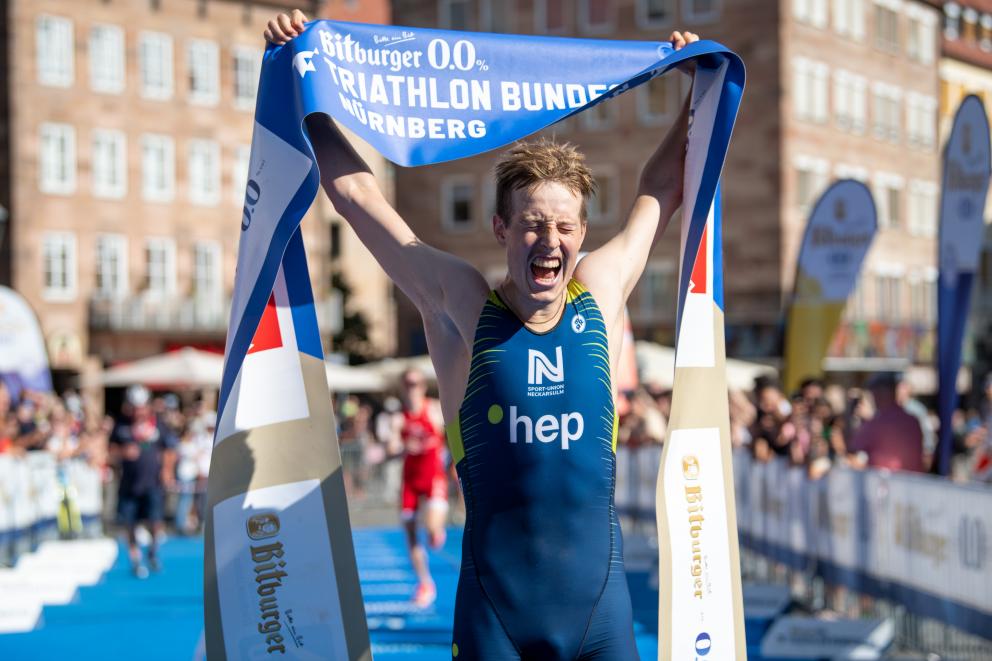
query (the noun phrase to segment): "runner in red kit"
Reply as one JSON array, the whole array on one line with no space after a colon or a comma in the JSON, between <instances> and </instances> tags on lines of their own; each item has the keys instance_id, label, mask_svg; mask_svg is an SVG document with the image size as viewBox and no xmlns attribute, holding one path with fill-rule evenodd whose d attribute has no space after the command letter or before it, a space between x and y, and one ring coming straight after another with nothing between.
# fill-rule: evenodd
<instances>
[{"instance_id":1,"label":"runner in red kit","mask_svg":"<svg viewBox=\"0 0 992 661\"><path fill-rule=\"evenodd\" d=\"M448 506L448 482L443 459L444 446L443 423L439 403L426 396L426 379L420 371L412 369L403 373L402 384L403 411L396 417L402 421L399 432L405 451L401 491L401 516L406 534L411 560L418 578L418 585L413 599L416 604L423 607L430 605L436 599L436 589L429 570L426 551L417 536L417 515L421 499L427 499L425 522L431 547L436 549L443 546L445 539L445 524Z\"/></svg>"}]
</instances>

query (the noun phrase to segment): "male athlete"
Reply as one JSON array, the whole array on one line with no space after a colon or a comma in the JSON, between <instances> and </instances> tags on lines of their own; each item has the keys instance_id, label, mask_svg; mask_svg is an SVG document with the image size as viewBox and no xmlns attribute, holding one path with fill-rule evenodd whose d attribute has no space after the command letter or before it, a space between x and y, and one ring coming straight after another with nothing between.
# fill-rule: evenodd
<instances>
[{"instance_id":1,"label":"male athlete","mask_svg":"<svg viewBox=\"0 0 992 661\"><path fill-rule=\"evenodd\" d=\"M427 384L425 377L419 370L409 369L402 374L401 387L402 410L396 414L398 431L405 453L402 475L400 507L409 553L419 582L412 600L417 606L426 607L433 603L436 597L436 589L429 570L426 552L417 535L417 514L421 499L425 499L427 506L425 521L430 545L436 549L444 545L446 516L448 509L448 479L443 460L443 419L437 401L426 397Z\"/></svg>"},{"instance_id":2,"label":"male athlete","mask_svg":"<svg viewBox=\"0 0 992 661\"><path fill-rule=\"evenodd\" d=\"M385 199L369 169L327 116L308 118L307 127L317 158L323 186L332 202L387 273L420 310L436 372L449 445L464 492L466 512L461 571L457 590L452 655L460 659L636 659L631 607L623 569L620 530L613 505L616 425L613 382L622 343L624 305L644 268L652 248L681 202L688 107L643 170L637 195L622 231L576 265L586 230L586 200L595 191L594 177L575 148L550 142L518 143L496 164L497 208L491 224L497 241L506 251L508 276L492 291L473 265L423 244ZM270 20L265 38L282 45L303 31L305 16L298 11ZM699 38L693 34L675 32L670 36L676 50Z\"/></svg>"}]
</instances>

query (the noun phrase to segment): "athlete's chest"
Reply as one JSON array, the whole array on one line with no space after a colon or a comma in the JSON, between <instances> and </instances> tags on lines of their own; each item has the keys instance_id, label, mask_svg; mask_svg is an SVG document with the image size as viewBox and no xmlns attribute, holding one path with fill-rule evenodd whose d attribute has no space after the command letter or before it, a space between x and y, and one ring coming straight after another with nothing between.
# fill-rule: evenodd
<instances>
[{"instance_id":1,"label":"athlete's chest","mask_svg":"<svg viewBox=\"0 0 992 661\"><path fill-rule=\"evenodd\" d=\"M490 337L486 347L476 358L476 363L487 363L479 373L493 401L511 419L521 422L521 429L540 440L567 436L570 428L576 428L579 420L598 414L605 408L613 408L605 329L600 318L570 303L556 328L539 335L510 319Z\"/></svg>"}]
</instances>

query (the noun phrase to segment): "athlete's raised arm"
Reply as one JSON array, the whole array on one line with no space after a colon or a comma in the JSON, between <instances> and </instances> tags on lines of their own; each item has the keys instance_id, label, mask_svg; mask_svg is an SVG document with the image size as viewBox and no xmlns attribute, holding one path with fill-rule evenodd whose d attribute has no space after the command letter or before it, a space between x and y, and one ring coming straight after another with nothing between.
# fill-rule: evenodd
<instances>
[{"instance_id":1,"label":"athlete's raised arm","mask_svg":"<svg viewBox=\"0 0 992 661\"><path fill-rule=\"evenodd\" d=\"M682 202L684 160L687 142L689 105L687 99L682 111L660 145L643 168L636 197L623 229L600 248L591 252L581 261L576 270L576 277L593 292L606 315L619 315L645 267L651 250L664 232L672 216ZM670 38L676 50L699 39L694 33L675 31Z\"/></svg>"},{"instance_id":2,"label":"athlete's raised arm","mask_svg":"<svg viewBox=\"0 0 992 661\"><path fill-rule=\"evenodd\" d=\"M459 310L472 308L466 302L477 298L480 306L488 289L486 282L474 267L459 258L423 244L386 199L369 167L327 115L311 115L305 122L316 155L323 187L338 213L343 216L389 276L416 305L428 324L453 322L466 344L471 344L475 321L472 311L462 316ZM285 44L303 31L306 18L298 9L290 15L280 14L269 22L264 36L267 40L278 45Z\"/></svg>"}]
</instances>

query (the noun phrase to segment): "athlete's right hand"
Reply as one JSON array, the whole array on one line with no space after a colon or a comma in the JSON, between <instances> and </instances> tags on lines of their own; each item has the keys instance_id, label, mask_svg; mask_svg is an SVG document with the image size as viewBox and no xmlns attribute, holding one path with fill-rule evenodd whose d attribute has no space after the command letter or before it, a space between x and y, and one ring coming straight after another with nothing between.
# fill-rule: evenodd
<instances>
[{"instance_id":1,"label":"athlete's right hand","mask_svg":"<svg viewBox=\"0 0 992 661\"><path fill-rule=\"evenodd\" d=\"M264 33L264 37L267 41L277 45L283 45L303 32L307 19L303 12L298 9L294 9L290 15L281 13L267 23L267 28Z\"/></svg>"}]
</instances>

